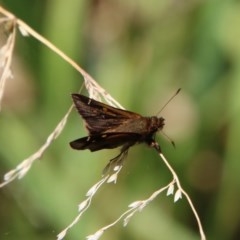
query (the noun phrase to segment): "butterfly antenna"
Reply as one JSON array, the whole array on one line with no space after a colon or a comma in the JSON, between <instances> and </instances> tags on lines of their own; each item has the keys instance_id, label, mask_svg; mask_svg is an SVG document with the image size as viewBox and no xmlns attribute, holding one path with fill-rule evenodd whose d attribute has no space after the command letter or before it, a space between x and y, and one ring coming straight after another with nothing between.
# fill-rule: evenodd
<instances>
[{"instance_id":1,"label":"butterfly antenna","mask_svg":"<svg viewBox=\"0 0 240 240\"><path fill-rule=\"evenodd\" d=\"M161 130L161 132L166 139L171 143L174 148L176 148L175 142L164 132Z\"/></svg>"},{"instance_id":2,"label":"butterfly antenna","mask_svg":"<svg viewBox=\"0 0 240 240\"><path fill-rule=\"evenodd\" d=\"M179 88L174 94L163 106L157 114L157 117L159 115L161 111L165 108L172 99L180 92L181 88Z\"/></svg>"}]
</instances>

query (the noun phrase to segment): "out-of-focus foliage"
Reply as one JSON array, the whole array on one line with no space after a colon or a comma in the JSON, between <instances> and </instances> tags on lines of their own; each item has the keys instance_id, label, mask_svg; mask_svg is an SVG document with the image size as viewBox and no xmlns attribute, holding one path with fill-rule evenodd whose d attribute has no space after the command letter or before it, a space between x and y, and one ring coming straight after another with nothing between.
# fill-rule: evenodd
<instances>
[{"instance_id":1,"label":"out-of-focus foliage","mask_svg":"<svg viewBox=\"0 0 240 240\"><path fill-rule=\"evenodd\" d=\"M128 109L146 115L155 115L174 92L181 86L182 92L160 113L166 120L165 133L176 142L176 149L172 148L167 139L159 134L158 139L165 155L177 172L184 188L190 195L197 209L209 239L238 240L240 233L240 156L239 152L240 128L240 1L230 1L205 0L133 1L90 0L85 1L22 1L0 1L2 5L42 34L76 61L91 75L117 100ZM17 239L54 239L57 234L72 221L77 212L77 204L83 200L85 193L101 176L101 172L108 160L116 154L114 150L91 153L87 151L78 152L71 150L67 142L87 134L77 113L73 112L63 133L52 145L41 159L22 180L14 182L0 190L0 238L8 240ZM12 69L14 77L8 81L4 99L4 103L0 118L0 170L1 176L39 148L67 110L71 103L70 93L77 92L83 80L81 76L61 59L32 38L24 38L18 35ZM116 185L107 185L97 194L90 209L82 219L69 233L68 239L81 239L114 220L132 201L145 198L170 180L171 175L153 150L143 145L132 148ZM105 233L102 239L185 239L199 239L196 223L189 206L185 200L173 204L173 199L163 194L132 219L125 229L119 224Z\"/></svg>"}]
</instances>

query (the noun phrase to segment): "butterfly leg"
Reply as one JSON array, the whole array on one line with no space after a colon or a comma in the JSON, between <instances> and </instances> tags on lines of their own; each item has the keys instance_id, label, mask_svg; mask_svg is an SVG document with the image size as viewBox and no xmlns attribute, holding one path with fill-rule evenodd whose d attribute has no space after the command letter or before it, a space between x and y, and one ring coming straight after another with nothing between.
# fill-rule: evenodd
<instances>
[{"instance_id":1,"label":"butterfly leg","mask_svg":"<svg viewBox=\"0 0 240 240\"><path fill-rule=\"evenodd\" d=\"M160 145L159 145L157 141L156 143L156 141L152 139L149 143L149 146L155 148L158 153L162 153Z\"/></svg>"},{"instance_id":2,"label":"butterfly leg","mask_svg":"<svg viewBox=\"0 0 240 240\"><path fill-rule=\"evenodd\" d=\"M134 144L125 144L121 149L120 154L115 157L109 161L109 162L106 166L103 171L103 175L104 175L109 172L113 172L117 171L114 169L117 167L121 167L123 164L123 162L126 157L128 153L129 147L130 147Z\"/></svg>"}]
</instances>

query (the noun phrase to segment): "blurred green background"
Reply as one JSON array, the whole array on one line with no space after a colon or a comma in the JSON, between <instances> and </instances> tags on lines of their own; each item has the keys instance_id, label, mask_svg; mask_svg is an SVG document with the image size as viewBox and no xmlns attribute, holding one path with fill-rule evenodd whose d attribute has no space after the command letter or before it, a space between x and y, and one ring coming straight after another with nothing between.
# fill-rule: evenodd
<instances>
[{"instance_id":1,"label":"blurred green background","mask_svg":"<svg viewBox=\"0 0 240 240\"><path fill-rule=\"evenodd\" d=\"M182 92L160 113L166 120L165 133L177 143L175 150L165 137L159 133L158 138L164 153L178 174L183 187L190 195L200 216L208 239L238 240L240 235L240 155L239 151L240 131L240 1L189 1L185 0L153 1L112 0L64 1L8 0L0 2L5 7L48 39L72 58L91 75L118 101L126 108L146 116L155 115L174 92L181 86ZM105 150L93 153L86 151L74 151L67 145L70 141L86 135L81 118L73 111L63 132L22 180L13 182L0 190L0 239L55 239L57 234L67 226L77 214L77 206L84 198L86 191L100 179L102 170L109 160L117 154L118 150ZM18 34L12 68L14 79L8 79L0 121L0 169L1 177L40 147L66 112L71 103L70 93L78 91L84 79L74 69L44 46L32 38L25 38ZM168 183L171 179L171 175L155 152L143 144L132 148L116 185L112 184L105 185L96 195L90 208L77 225L69 231L66 239L81 239L113 221L124 211L131 202L148 197L152 192ZM106 232L101 239L146 239L150 240L167 239L200 239L195 219L185 199L174 204L172 197L166 197L164 192L140 213L135 215L126 228L118 224Z\"/></svg>"}]
</instances>

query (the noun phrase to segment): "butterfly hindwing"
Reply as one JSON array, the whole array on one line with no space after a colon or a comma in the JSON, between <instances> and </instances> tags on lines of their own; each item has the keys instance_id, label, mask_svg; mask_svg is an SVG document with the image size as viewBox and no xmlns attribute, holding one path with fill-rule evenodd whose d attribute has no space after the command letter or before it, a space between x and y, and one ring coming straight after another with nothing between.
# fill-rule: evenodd
<instances>
[{"instance_id":1,"label":"butterfly hindwing","mask_svg":"<svg viewBox=\"0 0 240 240\"><path fill-rule=\"evenodd\" d=\"M81 138L70 142L70 146L75 149L80 150L88 149L91 151L97 151L103 149L110 149L118 147L123 145L127 143L128 145L132 145L136 143L141 137L142 136L136 133L102 133L104 134L90 136Z\"/></svg>"}]
</instances>

